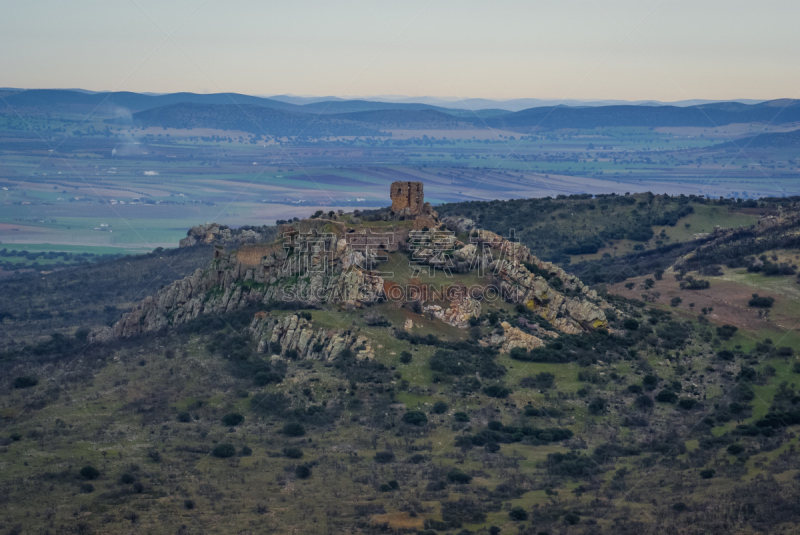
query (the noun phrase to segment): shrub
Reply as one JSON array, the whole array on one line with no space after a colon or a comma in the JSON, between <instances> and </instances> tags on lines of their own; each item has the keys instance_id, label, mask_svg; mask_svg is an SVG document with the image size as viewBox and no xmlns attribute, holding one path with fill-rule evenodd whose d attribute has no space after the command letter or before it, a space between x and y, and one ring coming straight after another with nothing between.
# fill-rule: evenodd
<instances>
[{"instance_id":1,"label":"shrub","mask_svg":"<svg viewBox=\"0 0 800 535\"><path fill-rule=\"evenodd\" d=\"M400 362L404 364L408 364L412 362L412 354L408 351L402 351L400 355Z\"/></svg>"},{"instance_id":2,"label":"shrub","mask_svg":"<svg viewBox=\"0 0 800 535\"><path fill-rule=\"evenodd\" d=\"M284 424L282 431L285 435L292 437L299 437L305 435L305 429L301 424L294 422Z\"/></svg>"},{"instance_id":3,"label":"shrub","mask_svg":"<svg viewBox=\"0 0 800 535\"><path fill-rule=\"evenodd\" d=\"M212 450L211 454L216 457L221 458L227 458L231 457L235 455L236 451L235 447L231 444L225 443L220 443L215 446Z\"/></svg>"},{"instance_id":4,"label":"shrub","mask_svg":"<svg viewBox=\"0 0 800 535\"><path fill-rule=\"evenodd\" d=\"M190 499L186 499L185 501L184 499L184 508L188 510L191 510L195 508L195 503L194 501Z\"/></svg>"},{"instance_id":5,"label":"shrub","mask_svg":"<svg viewBox=\"0 0 800 535\"><path fill-rule=\"evenodd\" d=\"M647 390L654 390L659 380L657 376L650 374L644 376L643 381L644 388Z\"/></svg>"},{"instance_id":6,"label":"shrub","mask_svg":"<svg viewBox=\"0 0 800 535\"><path fill-rule=\"evenodd\" d=\"M640 394L644 391L643 390L642 386L637 384L632 384L627 387L628 391L633 394Z\"/></svg>"},{"instance_id":7,"label":"shrub","mask_svg":"<svg viewBox=\"0 0 800 535\"><path fill-rule=\"evenodd\" d=\"M589 403L588 408L590 414L594 415L598 415L603 413L606 409L606 400L600 397L596 397Z\"/></svg>"},{"instance_id":8,"label":"shrub","mask_svg":"<svg viewBox=\"0 0 800 535\"><path fill-rule=\"evenodd\" d=\"M94 491L94 487L92 484L88 483L85 483L81 484L80 489L81 493L91 493Z\"/></svg>"},{"instance_id":9,"label":"shrub","mask_svg":"<svg viewBox=\"0 0 800 535\"><path fill-rule=\"evenodd\" d=\"M623 325L625 329L632 331L638 330L639 326L639 322L633 318L629 318L624 321Z\"/></svg>"},{"instance_id":10,"label":"shrub","mask_svg":"<svg viewBox=\"0 0 800 535\"><path fill-rule=\"evenodd\" d=\"M705 470L701 470L699 474L701 478L705 479L709 479L713 478L715 474L715 470L713 469L703 469Z\"/></svg>"},{"instance_id":11,"label":"shrub","mask_svg":"<svg viewBox=\"0 0 800 535\"><path fill-rule=\"evenodd\" d=\"M424 412L420 411L407 411L403 416L402 421L408 424L419 426L426 425L428 422L427 418Z\"/></svg>"},{"instance_id":12,"label":"shrub","mask_svg":"<svg viewBox=\"0 0 800 535\"><path fill-rule=\"evenodd\" d=\"M120 476L119 482L122 484L131 484L135 482L135 477L128 473L125 473Z\"/></svg>"},{"instance_id":13,"label":"shrub","mask_svg":"<svg viewBox=\"0 0 800 535\"><path fill-rule=\"evenodd\" d=\"M177 416L177 418L178 422L187 423L191 421L191 415L187 412L180 412Z\"/></svg>"},{"instance_id":14,"label":"shrub","mask_svg":"<svg viewBox=\"0 0 800 535\"><path fill-rule=\"evenodd\" d=\"M504 399L510 395L511 391L507 388L501 385L491 385L483 388L483 392L488 396L493 398Z\"/></svg>"},{"instance_id":15,"label":"shrub","mask_svg":"<svg viewBox=\"0 0 800 535\"><path fill-rule=\"evenodd\" d=\"M230 413L225 415L222 419L222 423L227 426L232 427L236 426L240 424L244 421L244 417L240 414L236 413Z\"/></svg>"},{"instance_id":16,"label":"shrub","mask_svg":"<svg viewBox=\"0 0 800 535\"><path fill-rule=\"evenodd\" d=\"M738 328L734 326L726 324L716 328L716 332L719 337L724 340L728 340L737 332Z\"/></svg>"},{"instance_id":17,"label":"shrub","mask_svg":"<svg viewBox=\"0 0 800 535\"><path fill-rule=\"evenodd\" d=\"M448 409L448 404L442 401L438 401L433 405L432 412L435 414L444 414Z\"/></svg>"},{"instance_id":18,"label":"shrub","mask_svg":"<svg viewBox=\"0 0 800 535\"><path fill-rule=\"evenodd\" d=\"M523 521L527 520L528 516L527 510L526 512L524 508L517 506L512 508L509 512L509 516L511 520L518 521Z\"/></svg>"},{"instance_id":19,"label":"shrub","mask_svg":"<svg viewBox=\"0 0 800 535\"><path fill-rule=\"evenodd\" d=\"M416 454L409 458L409 462L413 464L420 464L420 463L425 461L425 457L420 454Z\"/></svg>"},{"instance_id":20,"label":"shrub","mask_svg":"<svg viewBox=\"0 0 800 535\"><path fill-rule=\"evenodd\" d=\"M88 465L83 467L80 471L80 475L85 479L89 480L93 480L98 478L100 474L99 470L90 465Z\"/></svg>"},{"instance_id":21,"label":"shrub","mask_svg":"<svg viewBox=\"0 0 800 535\"><path fill-rule=\"evenodd\" d=\"M670 306L673 307L677 307L682 303L682 299L679 297L673 297L670 302Z\"/></svg>"},{"instance_id":22,"label":"shrub","mask_svg":"<svg viewBox=\"0 0 800 535\"><path fill-rule=\"evenodd\" d=\"M470 418L466 413L462 412L456 412L453 416L455 421L464 423L465 422L469 422Z\"/></svg>"},{"instance_id":23,"label":"shrub","mask_svg":"<svg viewBox=\"0 0 800 535\"><path fill-rule=\"evenodd\" d=\"M17 389L21 389L33 387L38 384L38 379L34 377L28 376L21 376L14 379L13 387Z\"/></svg>"},{"instance_id":24,"label":"shrub","mask_svg":"<svg viewBox=\"0 0 800 535\"><path fill-rule=\"evenodd\" d=\"M678 401L678 397L676 393L668 389L664 389L657 394L656 399L658 402L667 403L674 403Z\"/></svg>"},{"instance_id":25,"label":"shrub","mask_svg":"<svg viewBox=\"0 0 800 535\"><path fill-rule=\"evenodd\" d=\"M735 355L733 351L727 350L719 350L716 356L722 360L728 361L732 361L735 359Z\"/></svg>"},{"instance_id":26,"label":"shrub","mask_svg":"<svg viewBox=\"0 0 800 535\"><path fill-rule=\"evenodd\" d=\"M684 398L679 401L679 407L686 410L690 410L694 408L697 404L697 400L690 398Z\"/></svg>"},{"instance_id":27,"label":"shrub","mask_svg":"<svg viewBox=\"0 0 800 535\"><path fill-rule=\"evenodd\" d=\"M266 386L272 383L280 383L284 378L278 373L271 371L262 371L257 373L254 377L254 381L257 386Z\"/></svg>"},{"instance_id":28,"label":"shrub","mask_svg":"<svg viewBox=\"0 0 800 535\"><path fill-rule=\"evenodd\" d=\"M687 510L688 508L686 504L682 502L677 502L672 505L672 509L677 512L683 512Z\"/></svg>"},{"instance_id":29,"label":"shrub","mask_svg":"<svg viewBox=\"0 0 800 535\"><path fill-rule=\"evenodd\" d=\"M637 408L644 410L650 409L654 406L654 402L652 398L645 394L640 394L636 399L634 403Z\"/></svg>"},{"instance_id":30,"label":"shrub","mask_svg":"<svg viewBox=\"0 0 800 535\"><path fill-rule=\"evenodd\" d=\"M457 469L453 469L448 473L447 478L449 482L460 484L469 484L473 478L462 471Z\"/></svg>"},{"instance_id":31,"label":"shrub","mask_svg":"<svg viewBox=\"0 0 800 535\"><path fill-rule=\"evenodd\" d=\"M248 456L252 455L252 449L248 446L243 446L241 450L240 451L239 455L245 457L243 456Z\"/></svg>"},{"instance_id":32,"label":"shrub","mask_svg":"<svg viewBox=\"0 0 800 535\"><path fill-rule=\"evenodd\" d=\"M305 465L298 465L295 470L295 474L298 479L308 479L311 475L311 471L309 467Z\"/></svg>"},{"instance_id":33,"label":"shrub","mask_svg":"<svg viewBox=\"0 0 800 535\"><path fill-rule=\"evenodd\" d=\"M293 459L299 459L303 457L304 453L300 448L292 447L288 447L283 450L284 455L288 458Z\"/></svg>"},{"instance_id":34,"label":"shrub","mask_svg":"<svg viewBox=\"0 0 800 535\"><path fill-rule=\"evenodd\" d=\"M395 454L390 451L379 451L374 455L374 459L376 463L382 464L386 464L392 462L395 458Z\"/></svg>"},{"instance_id":35,"label":"shrub","mask_svg":"<svg viewBox=\"0 0 800 535\"><path fill-rule=\"evenodd\" d=\"M738 455L744 452L745 451L745 447L743 445L736 443L732 444L730 444L727 448L727 452L732 455Z\"/></svg>"},{"instance_id":36,"label":"shrub","mask_svg":"<svg viewBox=\"0 0 800 535\"><path fill-rule=\"evenodd\" d=\"M752 294L752 298L748 302L748 306L758 308L771 308L776 300L771 297L766 297L760 296L756 293Z\"/></svg>"}]
</instances>

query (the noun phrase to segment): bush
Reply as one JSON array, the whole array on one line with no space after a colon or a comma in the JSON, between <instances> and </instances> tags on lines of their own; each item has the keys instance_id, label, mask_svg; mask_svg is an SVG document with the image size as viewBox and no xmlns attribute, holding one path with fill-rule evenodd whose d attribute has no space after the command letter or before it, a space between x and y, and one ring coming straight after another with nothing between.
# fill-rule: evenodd
<instances>
[{"instance_id":1,"label":"bush","mask_svg":"<svg viewBox=\"0 0 800 535\"><path fill-rule=\"evenodd\" d=\"M191 510L195 508L195 503L194 501L190 499L186 499L185 501L184 499L184 508L188 510Z\"/></svg>"},{"instance_id":2,"label":"bush","mask_svg":"<svg viewBox=\"0 0 800 535\"><path fill-rule=\"evenodd\" d=\"M607 403L605 399L598 397L596 397L589 403L588 408L589 413L593 415L597 415L601 414L605 412Z\"/></svg>"},{"instance_id":3,"label":"bush","mask_svg":"<svg viewBox=\"0 0 800 535\"><path fill-rule=\"evenodd\" d=\"M292 447L288 447L283 450L284 455L288 458L293 459L299 459L303 457L304 453L300 448Z\"/></svg>"},{"instance_id":4,"label":"bush","mask_svg":"<svg viewBox=\"0 0 800 535\"><path fill-rule=\"evenodd\" d=\"M37 385L39 380L34 377L28 376L20 376L15 379L13 383L13 387L17 389L21 389L33 387Z\"/></svg>"},{"instance_id":5,"label":"bush","mask_svg":"<svg viewBox=\"0 0 800 535\"><path fill-rule=\"evenodd\" d=\"M744 452L745 451L745 447L743 445L736 443L732 444L730 444L727 448L727 452L732 455L738 455Z\"/></svg>"},{"instance_id":6,"label":"bush","mask_svg":"<svg viewBox=\"0 0 800 535\"><path fill-rule=\"evenodd\" d=\"M701 478L705 479L709 479L713 478L715 474L715 470L713 469L705 469L699 472L699 474Z\"/></svg>"},{"instance_id":7,"label":"bush","mask_svg":"<svg viewBox=\"0 0 800 535\"><path fill-rule=\"evenodd\" d=\"M305 429L301 424L294 422L284 424L282 431L285 435L292 437L299 437L305 435Z\"/></svg>"},{"instance_id":8,"label":"bush","mask_svg":"<svg viewBox=\"0 0 800 535\"><path fill-rule=\"evenodd\" d=\"M232 427L236 426L240 424L244 421L244 417L240 414L236 413L230 413L225 415L222 419L222 423L227 426Z\"/></svg>"},{"instance_id":9,"label":"bush","mask_svg":"<svg viewBox=\"0 0 800 535\"><path fill-rule=\"evenodd\" d=\"M402 419L405 423L418 426L422 426L427 424L428 422L427 418L424 412L420 411L408 411L404 414Z\"/></svg>"},{"instance_id":10,"label":"bush","mask_svg":"<svg viewBox=\"0 0 800 535\"><path fill-rule=\"evenodd\" d=\"M191 421L191 415L187 412L180 412L177 416L177 418L178 422L187 423Z\"/></svg>"},{"instance_id":11,"label":"bush","mask_svg":"<svg viewBox=\"0 0 800 535\"><path fill-rule=\"evenodd\" d=\"M408 364L412 362L412 354L408 351L402 351L400 355L400 362L404 364Z\"/></svg>"},{"instance_id":12,"label":"bush","mask_svg":"<svg viewBox=\"0 0 800 535\"><path fill-rule=\"evenodd\" d=\"M80 475L85 479L89 480L93 480L98 478L100 474L99 470L90 465L88 465L83 467L80 471Z\"/></svg>"},{"instance_id":13,"label":"bush","mask_svg":"<svg viewBox=\"0 0 800 535\"><path fill-rule=\"evenodd\" d=\"M135 477L129 473L125 473L120 476L119 482L122 484L131 484L135 482Z\"/></svg>"},{"instance_id":14,"label":"bush","mask_svg":"<svg viewBox=\"0 0 800 535\"><path fill-rule=\"evenodd\" d=\"M215 446L212 450L211 454L216 457L221 458L228 458L233 456L237 453L235 447L231 444L224 443L220 443Z\"/></svg>"},{"instance_id":15,"label":"bush","mask_svg":"<svg viewBox=\"0 0 800 535\"><path fill-rule=\"evenodd\" d=\"M771 297L766 297L760 296L756 293L757 294L752 294L752 298L748 302L748 306L758 308L771 308L776 300Z\"/></svg>"},{"instance_id":16,"label":"bush","mask_svg":"<svg viewBox=\"0 0 800 535\"><path fill-rule=\"evenodd\" d=\"M504 399L510 395L511 391L507 388L501 385L491 385L483 388L483 392L488 396L493 398Z\"/></svg>"},{"instance_id":17,"label":"bush","mask_svg":"<svg viewBox=\"0 0 800 535\"><path fill-rule=\"evenodd\" d=\"M636 399L634 403L636 407L643 410L647 410L653 407L654 403L653 399L649 396L645 394L640 394Z\"/></svg>"},{"instance_id":18,"label":"bush","mask_svg":"<svg viewBox=\"0 0 800 535\"><path fill-rule=\"evenodd\" d=\"M453 469L448 473L447 478L449 482L460 484L469 484L473 478L462 471L457 469Z\"/></svg>"},{"instance_id":19,"label":"bush","mask_svg":"<svg viewBox=\"0 0 800 535\"><path fill-rule=\"evenodd\" d=\"M462 412L456 412L453 416L455 421L464 423L470 421L470 418L466 413Z\"/></svg>"},{"instance_id":20,"label":"bush","mask_svg":"<svg viewBox=\"0 0 800 535\"><path fill-rule=\"evenodd\" d=\"M512 508L509 512L509 516L511 520L518 521L524 521L528 519L528 514L525 509L519 506L517 506Z\"/></svg>"},{"instance_id":21,"label":"bush","mask_svg":"<svg viewBox=\"0 0 800 535\"><path fill-rule=\"evenodd\" d=\"M716 328L716 332L719 337L724 340L728 340L737 332L738 328L734 326L726 324Z\"/></svg>"},{"instance_id":22,"label":"bush","mask_svg":"<svg viewBox=\"0 0 800 535\"><path fill-rule=\"evenodd\" d=\"M305 465L298 465L295 470L295 474L298 479L308 479L311 475L311 471L309 467Z\"/></svg>"},{"instance_id":23,"label":"bush","mask_svg":"<svg viewBox=\"0 0 800 535\"><path fill-rule=\"evenodd\" d=\"M633 318L629 318L624 321L623 325L625 329L632 331L638 330L639 326L639 322Z\"/></svg>"},{"instance_id":24,"label":"bush","mask_svg":"<svg viewBox=\"0 0 800 535\"><path fill-rule=\"evenodd\" d=\"M432 412L435 414L444 414L448 409L448 404L442 401L438 401L433 405Z\"/></svg>"},{"instance_id":25,"label":"bush","mask_svg":"<svg viewBox=\"0 0 800 535\"><path fill-rule=\"evenodd\" d=\"M282 375L278 373L271 371L262 371L257 373L254 377L254 381L257 386L266 386L273 383L280 383L283 379Z\"/></svg>"},{"instance_id":26,"label":"bush","mask_svg":"<svg viewBox=\"0 0 800 535\"><path fill-rule=\"evenodd\" d=\"M693 409L696 405L697 404L697 400L690 398L684 398L686 399L681 399L679 402L679 407L685 410L689 410Z\"/></svg>"},{"instance_id":27,"label":"bush","mask_svg":"<svg viewBox=\"0 0 800 535\"><path fill-rule=\"evenodd\" d=\"M390 451L381 451L375 453L374 458L375 462L382 464L386 464L392 462L395 458L395 454Z\"/></svg>"},{"instance_id":28,"label":"bush","mask_svg":"<svg viewBox=\"0 0 800 535\"><path fill-rule=\"evenodd\" d=\"M91 493L94 491L94 487L92 484L88 483L83 483L80 487L81 494L82 493Z\"/></svg>"},{"instance_id":29,"label":"bush","mask_svg":"<svg viewBox=\"0 0 800 535\"><path fill-rule=\"evenodd\" d=\"M239 455L243 457L252 455L252 449L248 446L243 446L241 450L240 451Z\"/></svg>"},{"instance_id":30,"label":"bush","mask_svg":"<svg viewBox=\"0 0 800 535\"><path fill-rule=\"evenodd\" d=\"M575 525L579 523L580 521L580 516L574 513L567 513L564 517L565 524L566 523L570 525Z\"/></svg>"},{"instance_id":31,"label":"bush","mask_svg":"<svg viewBox=\"0 0 800 535\"><path fill-rule=\"evenodd\" d=\"M659 392L656 397L656 401L663 403L675 403L678 401L678 397L676 393L668 389L664 389Z\"/></svg>"}]
</instances>

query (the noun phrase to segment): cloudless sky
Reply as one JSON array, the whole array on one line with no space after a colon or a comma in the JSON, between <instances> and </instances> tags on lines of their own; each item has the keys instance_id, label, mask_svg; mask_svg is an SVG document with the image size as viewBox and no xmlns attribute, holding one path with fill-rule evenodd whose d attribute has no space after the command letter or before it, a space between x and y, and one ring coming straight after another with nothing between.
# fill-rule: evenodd
<instances>
[{"instance_id":1,"label":"cloudless sky","mask_svg":"<svg viewBox=\"0 0 800 535\"><path fill-rule=\"evenodd\" d=\"M537 1L371 0L304 1L214 0L0 0L0 87L73 88L162 92L235 92L266 95L285 94L349 96L392 95L507 98L655 99L659 100L800 97L800 0L541 0Z\"/></svg>"}]
</instances>

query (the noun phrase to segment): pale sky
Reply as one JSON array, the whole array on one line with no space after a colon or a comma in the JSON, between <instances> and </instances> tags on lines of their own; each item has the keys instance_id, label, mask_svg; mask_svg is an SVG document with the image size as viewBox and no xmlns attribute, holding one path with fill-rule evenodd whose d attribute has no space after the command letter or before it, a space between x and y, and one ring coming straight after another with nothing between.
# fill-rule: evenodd
<instances>
[{"instance_id":1,"label":"pale sky","mask_svg":"<svg viewBox=\"0 0 800 535\"><path fill-rule=\"evenodd\" d=\"M796 0L599 0L493 1L413 0L392 1L124 0L0 0L0 87L61 88L163 92L235 92L264 95L285 94L349 96L386 95L503 98L655 99L660 100L800 97L800 2Z\"/></svg>"}]
</instances>

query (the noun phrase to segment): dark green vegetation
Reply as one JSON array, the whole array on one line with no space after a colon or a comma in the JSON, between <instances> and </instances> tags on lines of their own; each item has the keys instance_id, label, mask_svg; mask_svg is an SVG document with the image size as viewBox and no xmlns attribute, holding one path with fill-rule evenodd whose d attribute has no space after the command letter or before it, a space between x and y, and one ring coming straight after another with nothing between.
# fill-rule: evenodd
<instances>
[{"instance_id":1,"label":"dark green vegetation","mask_svg":"<svg viewBox=\"0 0 800 535\"><path fill-rule=\"evenodd\" d=\"M45 342L44 347L58 349L62 345L69 346L74 335L75 344L84 346L90 329L116 322L125 308L158 290L161 286L191 273L196 269L207 265L212 255L212 246L164 250L158 249L153 253L70 267L45 274L28 275L11 279L0 280L0 355L5 351L21 351L34 359L50 350L35 347L20 349L33 338L40 337L44 332L53 334L52 340Z\"/></svg>"}]
</instances>

